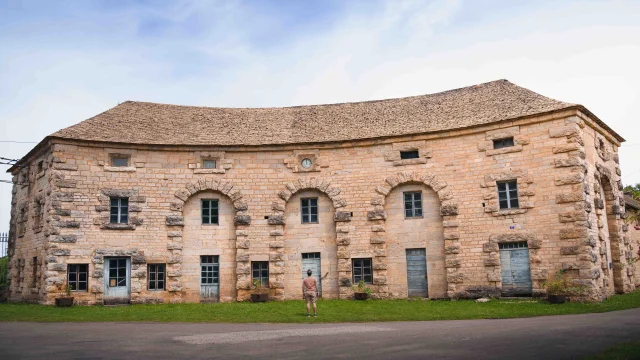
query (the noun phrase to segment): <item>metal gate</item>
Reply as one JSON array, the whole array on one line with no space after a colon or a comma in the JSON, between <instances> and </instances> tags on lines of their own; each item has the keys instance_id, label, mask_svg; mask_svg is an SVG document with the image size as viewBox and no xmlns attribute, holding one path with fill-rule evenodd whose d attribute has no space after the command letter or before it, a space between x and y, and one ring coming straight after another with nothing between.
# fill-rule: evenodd
<instances>
[{"instance_id":1,"label":"metal gate","mask_svg":"<svg viewBox=\"0 0 640 360\"><path fill-rule=\"evenodd\" d=\"M106 270L106 274L104 274L104 289L104 304L110 305L113 304L125 304L130 302L130 258L122 257L104 258L104 266Z\"/></svg>"},{"instance_id":2,"label":"metal gate","mask_svg":"<svg viewBox=\"0 0 640 360\"><path fill-rule=\"evenodd\" d=\"M426 264L426 249L406 249L407 276L408 288L408 297L428 297L427 267Z\"/></svg>"},{"instance_id":3,"label":"metal gate","mask_svg":"<svg viewBox=\"0 0 640 360\"><path fill-rule=\"evenodd\" d=\"M219 255L206 255L201 257L201 285L200 294L201 302L219 302Z\"/></svg>"},{"instance_id":4,"label":"metal gate","mask_svg":"<svg viewBox=\"0 0 640 360\"><path fill-rule=\"evenodd\" d=\"M321 277L321 257L319 251L314 253L302 253L302 277L303 279L307 277L307 270L312 270L312 277L316 278L318 288L318 292L321 297L322 294Z\"/></svg>"},{"instance_id":5,"label":"metal gate","mask_svg":"<svg viewBox=\"0 0 640 360\"><path fill-rule=\"evenodd\" d=\"M499 244L502 281L502 294L506 296L532 295L532 284L530 275L529 258L529 250L526 242L518 242L516 243L509 243Z\"/></svg>"}]
</instances>

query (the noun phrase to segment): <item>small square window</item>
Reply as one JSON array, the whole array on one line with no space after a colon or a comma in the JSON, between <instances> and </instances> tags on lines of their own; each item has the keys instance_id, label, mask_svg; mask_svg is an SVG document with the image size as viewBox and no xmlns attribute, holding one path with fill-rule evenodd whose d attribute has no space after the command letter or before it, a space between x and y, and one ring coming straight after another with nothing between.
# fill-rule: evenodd
<instances>
[{"instance_id":1,"label":"small square window","mask_svg":"<svg viewBox=\"0 0 640 360\"><path fill-rule=\"evenodd\" d=\"M301 211L302 223L318 223L318 198L301 198Z\"/></svg>"},{"instance_id":2,"label":"small square window","mask_svg":"<svg viewBox=\"0 0 640 360\"><path fill-rule=\"evenodd\" d=\"M493 140L494 149L499 149L509 147L513 147L514 145L514 139L515 138L511 137L509 138L505 138L501 139Z\"/></svg>"},{"instance_id":3,"label":"small square window","mask_svg":"<svg viewBox=\"0 0 640 360\"><path fill-rule=\"evenodd\" d=\"M421 192L404 192L404 200L405 218L417 218L423 216L422 209L422 196Z\"/></svg>"},{"instance_id":4,"label":"small square window","mask_svg":"<svg viewBox=\"0 0 640 360\"><path fill-rule=\"evenodd\" d=\"M252 282L259 279L263 287L269 287L269 261L257 261L252 263Z\"/></svg>"},{"instance_id":5,"label":"small square window","mask_svg":"<svg viewBox=\"0 0 640 360\"><path fill-rule=\"evenodd\" d=\"M219 225L219 204L217 199L202 199L201 201L201 205L202 225Z\"/></svg>"},{"instance_id":6,"label":"small square window","mask_svg":"<svg viewBox=\"0 0 640 360\"><path fill-rule=\"evenodd\" d=\"M215 169L217 165L216 160L210 159L207 159L203 160L203 168L206 169Z\"/></svg>"},{"instance_id":7,"label":"small square window","mask_svg":"<svg viewBox=\"0 0 640 360\"><path fill-rule=\"evenodd\" d=\"M111 156L111 162L113 167L128 167L129 163L130 157L126 155L115 155L115 154Z\"/></svg>"},{"instance_id":8,"label":"small square window","mask_svg":"<svg viewBox=\"0 0 640 360\"><path fill-rule=\"evenodd\" d=\"M86 292L88 288L88 264L68 264L68 281L67 283L71 291L79 291Z\"/></svg>"},{"instance_id":9,"label":"small square window","mask_svg":"<svg viewBox=\"0 0 640 360\"><path fill-rule=\"evenodd\" d=\"M110 224L128 224L128 198L111 197L110 202Z\"/></svg>"},{"instance_id":10,"label":"small square window","mask_svg":"<svg viewBox=\"0 0 640 360\"><path fill-rule=\"evenodd\" d=\"M352 259L353 280L353 284L358 284L361 280L366 284L372 284L372 261L370 257L365 259Z\"/></svg>"},{"instance_id":11,"label":"small square window","mask_svg":"<svg viewBox=\"0 0 640 360\"><path fill-rule=\"evenodd\" d=\"M400 152L400 156L402 160L407 159L414 159L419 158L419 151L417 150L413 150L409 151L402 151Z\"/></svg>"},{"instance_id":12,"label":"small square window","mask_svg":"<svg viewBox=\"0 0 640 360\"><path fill-rule=\"evenodd\" d=\"M148 290L165 290L165 284L166 264L148 264Z\"/></svg>"},{"instance_id":13,"label":"small square window","mask_svg":"<svg viewBox=\"0 0 640 360\"><path fill-rule=\"evenodd\" d=\"M507 181L505 182L498 182L497 184L500 209L515 209L519 208L517 181Z\"/></svg>"}]
</instances>

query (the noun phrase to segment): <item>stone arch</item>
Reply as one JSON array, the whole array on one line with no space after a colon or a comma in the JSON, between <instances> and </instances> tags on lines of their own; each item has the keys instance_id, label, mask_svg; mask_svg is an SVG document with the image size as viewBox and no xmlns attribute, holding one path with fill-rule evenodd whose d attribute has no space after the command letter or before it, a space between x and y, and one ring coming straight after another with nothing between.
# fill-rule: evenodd
<instances>
[{"instance_id":1,"label":"stone arch","mask_svg":"<svg viewBox=\"0 0 640 360\"><path fill-rule=\"evenodd\" d=\"M445 247L445 259L447 290L447 296L451 297L455 296L458 285L463 283L463 274L459 270L462 261L456 256L460 251L457 215L458 215L458 205L454 198L453 192L447 189L447 183L441 180L435 175L410 172L400 172L385 179L375 190L376 194L371 200L372 210L368 211L367 218L372 222L371 229L370 242L374 251L374 261L373 265L374 275L374 285L378 285L378 296L383 297L388 296L387 277L387 243L385 233L385 224L387 216L384 206L387 195L396 187L403 184L423 184L429 187L436 193L440 203L440 214L443 218L443 223Z\"/></svg>"},{"instance_id":2,"label":"stone arch","mask_svg":"<svg viewBox=\"0 0 640 360\"><path fill-rule=\"evenodd\" d=\"M346 297L350 286L350 262L349 250L350 240L349 235L350 227L345 224L351 221L352 213L346 210L348 206L346 200L341 197L341 189L331 185L330 180L312 177L313 178L300 178L296 181L286 183L283 190L278 192L278 198L272 204L272 214L268 218L268 224L272 226L270 233L269 252L269 269L270 275L275 275L276 281L271 281L270 286L274 291L275 298L280 299L284 297L284 282L277 280L284 277L284 250L285 244L284 240L285 212L286 204L295 193L304 190L316 190L328 196L332 203L335 211L333 219L336 225L336 238L338 263L339 291L341 298Z\"/></svg>"},{"instance_id":3,"label":"stone arch","mask_svg":"<svg viewBox=\"0 0 640 360\"><path fill-rule=\"evenodd\" d=\"M204 178L189 183L182 189L177 190L174 194L176 200L170 204L171 215L166 216L167 235L168 239L167 249L170 253L167 263L167 289L174 294L172 302L181 302L182 292L181 270L183 242L182 229L185 223L183 213L185 202L198 193L205 191L211 191L218 192L228 197L233 204L235 213L234 222L236 229L236 271L237 275L236 290L248 290L250 282L249 259L248 227L251 223L251 217L247 214L248 206L241 191L235 188L232 182L224 179Z\"/></svg>"}]
</instances>

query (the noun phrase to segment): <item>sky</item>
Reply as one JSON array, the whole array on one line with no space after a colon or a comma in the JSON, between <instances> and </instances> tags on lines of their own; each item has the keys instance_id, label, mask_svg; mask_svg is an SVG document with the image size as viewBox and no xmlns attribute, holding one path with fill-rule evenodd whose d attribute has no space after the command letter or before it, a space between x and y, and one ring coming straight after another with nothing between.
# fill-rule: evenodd
<instances>
[{"instance_id":1,"label":"sky","mask_svg":"<svg viewBox=\"0 0 640 360\"><path fill-rule=\"evenodd\" d=\"M20 158L46 136L129 100L218 107L270 107L372 100L433 93L500 79L504 79L557 100L583 104L627 140L620 150L623 183L640 183L640 125L634 107L640 103L640 1L606 1L392 0L307 0L242 0L34 1L0 0L0 157ZM0 182L0 232L8 231L12 185ZM0 170L0 180L11 180L11 176Z\"/></svg>"}]
</instances>

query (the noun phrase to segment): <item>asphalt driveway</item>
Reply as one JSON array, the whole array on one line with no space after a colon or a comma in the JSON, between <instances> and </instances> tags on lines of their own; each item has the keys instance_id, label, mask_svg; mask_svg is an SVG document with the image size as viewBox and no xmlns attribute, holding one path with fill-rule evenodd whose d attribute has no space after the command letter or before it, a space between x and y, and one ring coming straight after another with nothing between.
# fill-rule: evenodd
<instances>
[{"instance_id":1,"label":"asphalt driveway","mask_svg":"<svg viewBox=\"0 0 640 360\"><path fill-rule=\"evenodd\" d=\"M620 342L640 339L640 309L606 313L518 319L344 324L313 324L314 319L310 319L308 324L195 324L169 323L20 323L0 322L0 359L229 359L251 358L310 359L335 358L397 359L576 359L599 352Z\"/></svg>"}]
</instances>

